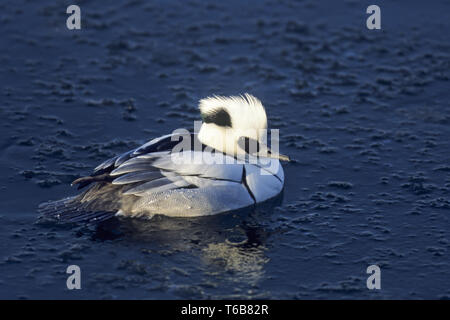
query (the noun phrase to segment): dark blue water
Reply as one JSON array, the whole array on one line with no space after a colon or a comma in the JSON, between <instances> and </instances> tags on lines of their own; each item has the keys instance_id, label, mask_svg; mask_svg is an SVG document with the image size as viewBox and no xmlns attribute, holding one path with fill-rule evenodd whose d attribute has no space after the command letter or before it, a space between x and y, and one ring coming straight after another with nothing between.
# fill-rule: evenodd
<instances>
[{"instance_id":1,"label":"dark blue water","mask_svg":"<svg viewBox=\"0 0 450 320\"><path fill-rule=\"evenodd\" d=\"M75 1L81 8L82 30L69 31L66 27L68 1L20 1L0 3L0 180L0 298L145 298L154 299L261 298L286 299L337 298L434 298L450 298L450 113L449 96L450 44L449 23L450 1L376 1L381 8L382 30L372 31L365 28L367 1L148 1ZM125 221L96 228L91 226L60 226L49 223L37 223L37 204L76 193L68 184L109 157L180 127L192 128L192 120L198 120L197 100L212 94L231 95L249 92L264 101L271 128L280 128L281 152L295 160L285 165L286 184L283 196L264 206L230 214L194 219L156 218L150 221ZM72 264L81 266L83 289L70 291L66 287L66 267ZM366 289L366 268L373 263L381 267L381 290Z\"/></svg>"}]
</instances>

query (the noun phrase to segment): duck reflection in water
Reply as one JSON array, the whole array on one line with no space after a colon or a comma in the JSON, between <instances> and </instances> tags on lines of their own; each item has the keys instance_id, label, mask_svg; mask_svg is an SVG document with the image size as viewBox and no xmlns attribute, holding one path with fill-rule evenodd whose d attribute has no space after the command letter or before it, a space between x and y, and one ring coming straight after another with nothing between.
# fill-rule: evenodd
<instances>
[{"instance_id":1,"label":"duck reflection in water","mask_svg":"<svg viewBox=\"0 0 450 320\"><path fill-rule=\"evenodd\" d=\"M95 225L90 237L94 241L123 241L129 244L141 246L143 252L167 256L179 253L187 253L198 257L200 263L198 267L209 276L221 278L226 277L234 282L244 282L255 286L264 274L264 268L269 259L266 254L267 249L266 244L270 236L275 231L270 228L270 215L274 208L282 203L282 193L280 196L253 207L238 210L231 213L186 219L187 218L176 218L157 215L150 220L119 218Z\"/></svg>"}]
</instances>

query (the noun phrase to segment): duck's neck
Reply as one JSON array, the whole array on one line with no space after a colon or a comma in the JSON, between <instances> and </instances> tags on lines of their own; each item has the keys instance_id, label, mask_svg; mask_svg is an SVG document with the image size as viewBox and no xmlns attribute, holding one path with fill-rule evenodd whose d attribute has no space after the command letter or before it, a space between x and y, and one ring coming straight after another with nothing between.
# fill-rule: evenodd
<instances>
[{"instance_id":1,"label":"duck's neck","mask_svg":"<svg viewBox=\"0 0 450 320\"><path fill-rule=\"evenodd\" d=\"M215 149L216 150L233 156L236 152L236 145L233 133L231 129L227 129L216 125L211 123L203 123L198 134L198 138L203 144Z\"/></svg>"}]
</instances>

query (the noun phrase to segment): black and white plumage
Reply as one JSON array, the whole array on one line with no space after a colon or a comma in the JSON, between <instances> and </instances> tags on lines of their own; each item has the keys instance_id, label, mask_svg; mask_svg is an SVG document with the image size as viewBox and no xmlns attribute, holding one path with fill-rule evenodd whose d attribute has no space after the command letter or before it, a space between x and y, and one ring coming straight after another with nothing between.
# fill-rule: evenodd
<instances>
[{"instance_id":1,"label":"black and white plumage","mask_svg":"<svg viewBox=\"0 0 450 320\"><path fill-rule=\"evenodd\" d=\"M279 159L288 160L285 156L270 152L260 136L260 131L267 128L267 120L264 108L259 100L248 94L236 97L209 97L200 101L200 110L203 122L198 134L185 132L166 135L152 140L137 148L110 159L97 166L91 175L77 179L71 184L87 190L76 196L57 201L44 203L40 207L40 212L48 216L71 222L84 221L103 221L115 215L133 217L150 217L156 214L180 217L190 217L216 214L246 207L273 198L281 192L284 182L284 174ZM203 160L207 153L221 160L214 162ZM175 150L181 141L189 141L182 150ZM257 149L248 147L253 144ZM247 161L251 156L253 161Z\"/></svg>"}]
</instances>

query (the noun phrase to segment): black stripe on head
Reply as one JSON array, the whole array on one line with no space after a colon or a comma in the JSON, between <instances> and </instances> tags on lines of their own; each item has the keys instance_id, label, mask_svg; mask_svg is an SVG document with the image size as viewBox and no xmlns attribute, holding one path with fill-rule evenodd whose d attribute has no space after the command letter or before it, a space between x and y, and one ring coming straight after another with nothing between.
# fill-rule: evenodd
<instances>
[{"instance_id":1,"label":"black stripe on head","mask_svg":"<svg viewBox=\"0 0 450 320\"><path fill-rule=\"evenodd\" d=\"M202 113L202 118L205 123L213 123L219 126L226 127L232 127L232 125L231 118L229 114L225 109L221 108L217 109L215 109L207 113Z\"/></svg>"},{"instance_id":2,"label":"black stripe on head","mask_svg":"<svg viewBox=\"0 0 450 320\"><path fill-rule=\"evenodd\" d=\"M251 154L252 155L258 153L260 150L260 145L258 141L254 139L247 137L240 137L238 140L238 144L247 154Z\"/></svg>"}]
</instances>

